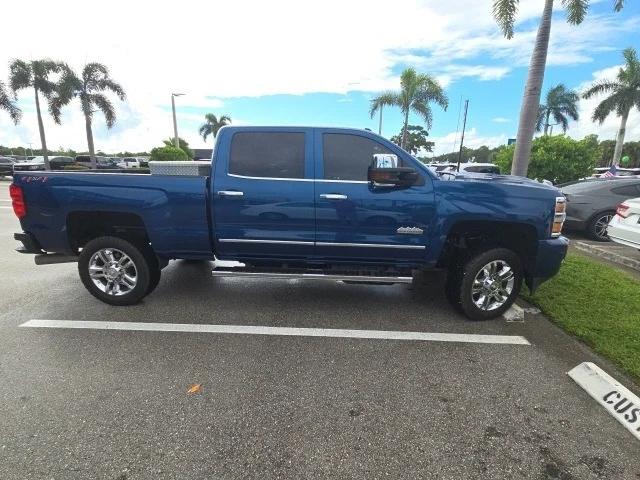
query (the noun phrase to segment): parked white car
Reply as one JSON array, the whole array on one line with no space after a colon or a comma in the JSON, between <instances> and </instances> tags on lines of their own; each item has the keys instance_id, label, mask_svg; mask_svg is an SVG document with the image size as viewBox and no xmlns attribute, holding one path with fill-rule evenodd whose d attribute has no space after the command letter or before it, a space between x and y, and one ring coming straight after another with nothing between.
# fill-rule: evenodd
<instances>
[{"instance_id":1,"label":"parked white car","mask_svg":"<svg viewBox=\"0 0 640 480\"><path fill-rule=\"evenodd\" d=\"M494 164L490 163L480 163L471 162L467 163L461 163L459 168L459 172L474 173L479 173L500 174L500 170L498 166ZM448 173L454 173L458 171L458 167L457 164L453 164L441 171Z\"/></svg>"},{"instance_id":2,"label":"parked white car","mask_svg":"<svg viewBox=\"0 0 640 480\"><path fill-rule=\"evenodd\" d=\"M118 167L123 168L139 168L140 166L140 162L138 158L134 157L124 157L117 165Z\"/></svg>"},{"instance_id":3,"label":"parked white car","mask_svg":"<svg viewBox=\"0 0 640 480\"><path fill-rule=\"evenodd\" d=\"M626 200L617 207L616 213L611 220L607 229L607 233L610 239L615 242L640 249L640 198Z\"/></svg>"}]
</instances>

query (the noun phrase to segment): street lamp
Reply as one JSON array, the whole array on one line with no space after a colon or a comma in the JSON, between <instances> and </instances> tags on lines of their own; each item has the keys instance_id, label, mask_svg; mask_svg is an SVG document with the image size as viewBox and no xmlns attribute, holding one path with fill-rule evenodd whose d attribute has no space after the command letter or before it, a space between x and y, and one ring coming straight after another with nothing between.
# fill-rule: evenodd
<instances>
[{"instance_id":1,"label":"street lamp","mask_svg":"<svg viewBox=\"0 0 640 480\"><path fill-rule=\"evenodd\" d=\"M175 105L175 97L181 96L185 94L182 93L172 93L171 95L172 111L173 116L174 138L174 142L175 148L180 148L179 145L179 140L177 126L176 114Z\"/></svg>"}]
</instances>

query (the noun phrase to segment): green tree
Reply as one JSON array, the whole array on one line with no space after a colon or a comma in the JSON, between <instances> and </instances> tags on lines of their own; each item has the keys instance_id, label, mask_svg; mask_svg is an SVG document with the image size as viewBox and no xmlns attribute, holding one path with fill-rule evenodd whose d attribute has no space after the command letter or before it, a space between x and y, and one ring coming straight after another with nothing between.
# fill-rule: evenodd
<instances>
[{"instance_id":1,"label":"green tree","mask_svg":"<svg viewBox=\"0 0 640 480\"><path fill-rule=\"evenodd\" d=\"M407 126L407 133L405 149L407 151L413 155L415 155L420 151L431 152L435 143L427 140L428 133L422 126L412 125ZM402 131L397 135L392 137L391 141L397 145L401 145L403 131Z\"/></svg>"},{"instance_id":2,"label":"green tree","mask_svg":"<svg viewBox=\"0 0 640 480\"><path fill-rule=\"evenodd\" d=\"M621 118L612 160L612 164L616 165L620 162L628 117L632 108L640 108L640 63L635 49L629 47L623 51L625 65L620 68L615 80L605 80L594 83L582 96L587 99L597 95L608 94L598 105L593 112L592 119L602 124L609 115L614 112Z\"/></svg>"},{"instance_id":3,"label":"green tree","mask_svg":"<svg viewBox=\"0 0 640 480\"><path fill-rule=\"evenodd\" d=\"M157 147L152 150L150 156L150 161L185 161L189 160L189 158L183 149L175 147L169 144L162 147Z\"/></svg>"},{"instance_id":4,"label":"green tree","mask_svg":"<svg viewBox=\"0 0 640 480\"><path fill-rule=\"evenodd\" d=\"M45 133L40 105L40 93L44 96L48 103L49 109L53 116L55 123L60 124L60 118L53 115L52 107L53 95L57 85L49 79L50 74L60 72L63 64L47 59L26 62L22 60L14 60L10 65L10 72L9 83L14 95L20 90L25 89L32 88L34 92L37 118L45 167L48 171L50 168Z\"/></svg>"},{"instance_id":5,"label":"green tree","mask_svg":"<svg viewBox=\"0 0 640 480\"><path fill-rule=\"evenodd\" d=\"M17 125L21 118L22 112L17 106L15 102L15 97L8 92L4 82L0 81L0 110L5 110L9 115L13 122Z\"/></svg>"},{"instance_id":6,"label":"green tree","mask_svg":"<svg viewBox=\"0 0 640 480\"><path fill-rule=\"evenodd\" d=\"M179 148L184 151L185 155L189 158L187 159L192 159L194 155L192 150L189 147L189 145L187 141L179 137ZM175 139L173 138L168 138L170 139L163 140L164 145L167 146L171 146L175 148Z\"/></svg>"},{"instance_id":7,"label":"green tree","mask_svg":"<svg viewBox=\"0 0 640 480\"><path fill-rule=\"evenodd\" d=\"M61 112L61 107L68 104L75 98L79 99L81 108L85 118L85 127L92 168L96 168L96 159L92 128L93 114L97 111L101 111L105 118L107 128L112 128L116 121L115 108L105 93L110 92L114 93L121 101L125 101L126 95L122 87L110 77L108 69L105 65L93 62L85 65L79 77L69 66L64 66L61 80L58 85L51 107L51 113L59 123Z\"/></svg>"},{"instance_id":8,"label":"green tree","mask_svg":"<svg viewBox=\"0 0 640 480\"><path fill-rule=\"evenodd\" d=\"M564 183L591 175L599 154L599 148L589 138L578 141L562 135L542 136L533 140L532 145L531 160L529 165L528 174L529 178L550 180L555 184ZM511 172L515 151L515 144L498 150L495 161L503 173Z\"/></svg>"},{"instance_id":9,"label":"green tree","mask_svg":"<svg viewBox=\"0 0 640 480\"><path fill-rule=\"evenodd\" d=\"M441 86L435 78L427 74L418 74L414 68L408 68L402 72L400 80L401 90L384 92L372 99L370 113L371 119L382 106L395 106L400 108L404 118L402 137L400 144L401 148L405 148L407 140L407 131L410 111L416 113L424 122L428 129L432 127L433 116L430 103L434 102L439 105L446 111L448 104L448 98Z\"/></svg>"},{"instance_id":10,"label":"green tree","mask_svg":"<svg viewBox=\"0 0 640 480\"><path fill-rule=\"evenodd\" d=\"M205 115L205 123L201 125L199 129L199 133L203 138L204 141L206 141L208 136L212 135L214 143L218 132L222 127L231 123L231 118L225 114L218 119L214 114L209 113Z\"/></svg>"},{"instance_id":11,"label":"green tree","mask_svg":"<svg viewBox=\"0 0 640 480\"><path fill-rule=\"evenodd\" d=\"M546 97L546 103L539 106L536 128L538 132L543 130L545 135L549 134L550 121L551 117L555 120L555 124L561 125L564 134L568 128L568 118L578 120L579 116L577 108L577 103L579 100L579 96L575 91L567 89L564 84L559 84L548 90Z\"/></svg>"},{"instance_id":12,"label":"green tree","mask_svg":"<svg viewBox=\"0 0 640 480\"><path fill-rule=\"evenodd\" d=\"M515 175L526 176L538 112L547 56L554 0L545 0L544 8L538 29L528 71L528 75L521 106L515 151L515 155L511 173ZM517 15L519 0L493 0L493 14L505 37L509 39L513 37L515 20ZM587 13L589 5L589 0L562 0L562 4L566 9L568 23L576 25L582 23ZM614 0L614 11L619 11L623 8L624 0Z\"/></svg>"}]
</instances>

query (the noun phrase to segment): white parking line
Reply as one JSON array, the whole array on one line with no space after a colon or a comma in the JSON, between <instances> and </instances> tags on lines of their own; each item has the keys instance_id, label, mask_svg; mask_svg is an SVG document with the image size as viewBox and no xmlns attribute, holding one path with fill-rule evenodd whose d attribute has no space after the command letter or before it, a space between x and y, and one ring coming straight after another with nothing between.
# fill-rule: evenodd
<instances>
[{"instance_id":1,"label":"white parking line","mask_svg":"<svg viewBox=\"0 0 640 480\"><path fill-rule=\"evenodd\" d=\"M494 344L531 345L523 336L471 334L439 333L395 331L308 328L229 325L154 323L130 322L89 321L50 320L29 320L19 327L114 330L203 333L264 335L287 336L347 338L420 341L453 342Z\"/></svg>"},{"instance_id":2,"label":"white parking line","mask_svg":"<svg viewBox=\"0 0 640 480\"><path fill-rule=\"evenodd\" d=\"M12 207L8 206L0 206L0 209L12 209Z\"/></svg>"}]
</instances>

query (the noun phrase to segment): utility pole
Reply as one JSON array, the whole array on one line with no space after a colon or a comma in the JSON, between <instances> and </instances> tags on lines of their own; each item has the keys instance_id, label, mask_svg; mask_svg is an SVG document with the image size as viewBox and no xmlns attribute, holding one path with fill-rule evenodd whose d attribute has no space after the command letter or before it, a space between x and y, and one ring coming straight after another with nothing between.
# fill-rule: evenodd
<instances>
[{"instance_id":1,"label":"utility pole","mask_svg":"<svg viewBox=\"0 0 640 480\"><path fill-rule=\"evenodd\" d=\"M465 100L465 105L464 116L462 133L459 154L457 168L458 173L459 171L460 165L462 157L463 149L463 145L466 126L467 115L469 99Z\"/></svg>"},{"instance_id":2,"label":"utility pole","mask_svg":"<svg viewBox=\"0 0 640 480\"><path fill-rule=\"evenodd\" d=\"M379 129L378 134L381 135L382 123L382 113L383 107L381 104L380 108L379 121Z\"/></svg>"},{"instance_id":3,"label":"utility pole","mask_svg":"<svg viewBox=\"0 0 640 480\"><path fill-rule=\"evenodd\" d=\"M179 93L172 93L171 95L172 109L173 118L174 136L174 144L175 148L180 148L179 145L179 140L177 126L176 114L175 105L175 97L181 96L185 94Z\"/></svg>"}]
</instances>

